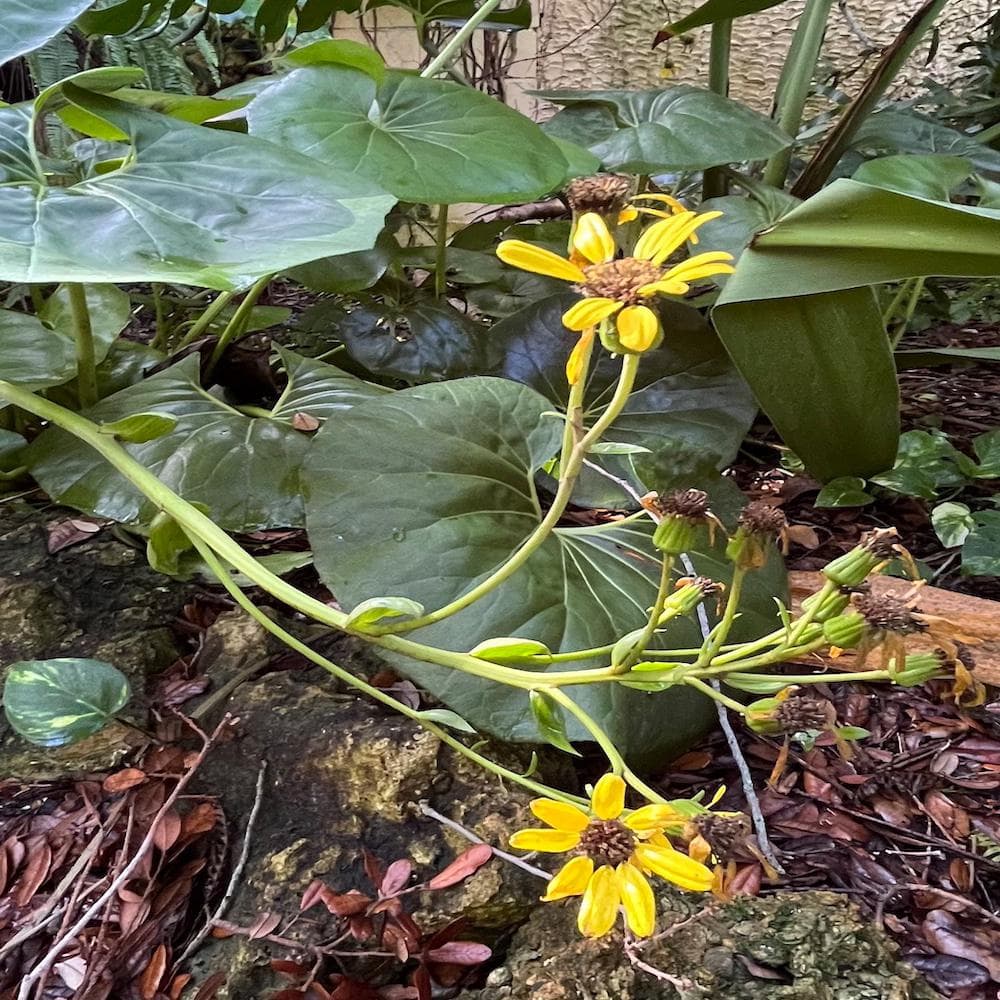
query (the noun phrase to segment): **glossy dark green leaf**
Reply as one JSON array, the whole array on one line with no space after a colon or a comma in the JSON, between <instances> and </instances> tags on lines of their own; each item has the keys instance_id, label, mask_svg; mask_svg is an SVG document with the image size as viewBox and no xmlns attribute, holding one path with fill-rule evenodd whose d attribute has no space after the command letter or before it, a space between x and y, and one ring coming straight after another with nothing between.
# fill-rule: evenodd
<instances>
[{"instance_id":1,"label":"glossy dark green leaf","mask_svg":"<svg viewBox=\"0 0 1000 1000\"><path fill-rule=\"evenodd\" d=\"M0 478L7 472L21 468L21 456L27 443L24 437L12 431L0 427Z\"/></svg>"},{"instance_id":2,"label":"glossy dark green leaf","mask_svg":"<svg viewBox=\"0 0 1000 1000\"><path fill-rule=\"evenodd\" d=\"M942 489L964 485L966 477L963 467L969 468L974 465L952 445L942 432L909 431L901 436L897 458L892 468L871 478L872 482L905 495L934 500Z\"/></svg>"},{"instance_id":3,"label":"glossy dark green leaf","mask_svg":"<svg viewBox=\"0 0 1000 1000\"><path fill-rule=\"evenodd\" d=\"M707 200L699 207L699 211L721 211L724 215L703 225L699 231L699 252L716 250L728 252L737 260L756 235L774 225L800 203L798 199L776 189L764 188L757 197L726 196ZM720 286L725 284L728 276L721 275L714 279Z\"/></svg>"},{"instance_id":4,"label":"glossy dark green leaf","mask_svg":"<svg viewBox=\"0 0 1000 1000\"><path fill-rule=\"evenodd\" d=\"M72 24L75 19L92 5L93 0L4 0L3 12L0 18L0 65L38 48Z\"/></svg>"},{"instance_id":5,"label":"glossy dark green leaf","mask_svg":"<svg viewBox=\"0 0 1000 1000\"><path fill-rule=\"evenodd\" d=\"M129 453L189 501L202 503L221 527L234 531L301 524L302 518L300 467L312 438L291 426L296 413L306 413L320 420L385 391L352 377L331 366L283 352L291 381L269 417L249 417L199 387L199 357L190 356L172 367L102 401L87 416L105 425L141 413L157 413L177 420L172 431L145 443L125 445ZM27 459L34 477L55 501L122 522L150 522L156 513L156 508L90 450L80 450L74 437L50 427L32 443Z\"/></svg>"},{"instance_id":6,"label":"glossy dark green leaf","mask_svg":"<svg viewBox=\"0 0 1000 1000\"><path fill-rule=\"evenodd\" d=\"M764 159L787 147L791 141L770 119L713 92L685 85L646 91L541 91L538 96L569 108L555 116L544 128L553 135L579 144L599 158L607 169L644 174L703 169L729 163Z\"/></svg>"},{"instance_id":7,"label":"glossy dark green leaf","mask_svg":"<svg viewBox=\"0 0 1000 1000\"><path fill-rule=\"evenodd\" d=\"M981 361L1000 362L1000 347L968 348L938 348L929 347L923 348L896 350L894 355L898 369L933 367L953 364L959 360L972 363Z\"/></svg>"},{"instance_id":8,"label":"glossy dark green leaf","mask_svg":"<svg viewBox=\"0 0 1000 1000\"><path fill-rule=\"evenodd\" d=\"M126 165L67 184L53 184L38 174L30 154L31 113L23 107L0 109L0 181L0 250L0 270L6 279L33 283L65 281L99 282L176 281L224 289L242 288L253 278L325 255L370 248L393 201L366 182L331 170L314 160L248 136L192 125L67 85L64 89L75 103L130 134L132 154Z\"/></svg>"},{"instance_id":9,"label":"glossy dark green leaf","mask_svg":"<svg viewBox=\"0 0 1000 1000\"><path fill-rule=\"evenodd\" d=\"M324 38L301 47L292 49L276 61L292 66L298 67L322 64L336 64L349 66L364 72L379 82L383 80L386 70L384 61L374 49L349 39Z\"/></svg>"},{"instance_id":10,"label":"glossy dark green leaf","mask_svg":"<svg viewBox=\"0 0 1000 1000\"><path fill-rule=\"evenodd\" d=\"M1000 511L980 511L973 515L975 527L965 541L962 551L962 572L966 575L987 575L1000 576Z\"/></svg>"},{"instance_id":11,"label":"glossy dark green leaf","mask_svg":"<svg viewBox=\"0 0 1000 1000\"><path fill-rule=\"evenodd\" d=\"M431 609L442 606L485 578L519 547L539 522L540 510L533 483L534 474L559 449L562 423L545 416L553 404L530 388L502 379L479 377L417 387L364 404L322 429L307 462L308 527L321 577L347 608L385 592L405 596ZM642 625L654 595L660 565L650 540L651 521L556 530L517 574L473 606L441 622L413 633L416 639L462 652L488 640L508 636L531 637L555 652L603 645ZM714 721L714 708L688 690L673 690L655 697L609 685L594 685L570 691L605 727L618 746L630 754L683 746ZM525 694L450 670L392 657L398 667L478 728L508 739L538 741L538 731ZM780 576L753 578L740 626L745 636L773 626L772 594L781 592ZM697 623L684 619L668 630L669 640L685 646L701 642ZM725 579L724 561L716 554L694 556L699 572ZM587 739L575 723L568 734L571 740Z\"/></svg>"},{"instance_id":12,"label":"glossy dark green leaf","mask_svg":"<svg viewBox=\"0 0 1000 1000\"><path fill-rule=\"evenodd\" d=\"M825 484L815 499L815 506L822 509L829 508L859 507L868 505L874 502L874 498L865 491L865 481L857 477L839 477Z\"/></svg>"},{"instance_id":13,"label":"glossy dark green leaf","mask_svg":"<svg viewBox=\"0 0 1000 1000\"><path fill-rule=\"evenodd\" d=\"M20 736L39 746L56 747L76 742L98 732L127 704L130 696L129 681L116 667L97 659L58 658L46 660L22 661L11 665L6 676L3 693L4 709L8 722Z\"/></svg>"},{"instance_id":14,"label":"glossy dark green leaf","mask_svg":"<svg viewBox=\"0 0 1000 1000\"><path fill-rule=\"evenodd\" d=\"M78 18L77 25L82 32L91 35L120 35L128 33L142 24L151 7L161 11L166 5L166 0L116 0L101 6Z\"/></svg>"},{"instance_id":15,"label":"glossy dark green leaf","mask_svg":"<svg viewBox=\"0 0 1000 1000\"><path fill-rule=\"evenodd\" d=\"M760 12L781 4L785 0L707 0L692 11L681 18L665 25L656 35L656 43L690 31L696 28Z\"/></svg>"},{"instance_id":16,"label":"glossy dark green leaf","mask_svg":"<svg viewBox=\"0 0 1000 1000\"><path fill-rule=\"evenodd\" d=\"M1000 429L995 429L979 435L972 442L975 453L979 461L979 466L973 473L976 478L1000 478Z\"/></svg>"},{"instance_id":17,"label":"glossy dark green leaf","mask_svg":"<svg viewBox=\"0 0 1000 1000\"><path fill-rule=\"evenodd\" d=\"M567 165L557 147L531 120L480 92L449 81L431 80L395 71L388 72L381 86L368 74L346 66L326 65L300 68L275 83L256 97L247 110L250 132L321 161L330 175L354 174L368 177L401 200L424 203L484 202L495 203L530 200L558 188L566 178Z\"/></svg>"},{"instance_id":18,"label":"glossy dark green leaf","mask_svg":"<svg viewBox=\"0 0 1000 1000\"><path fill-rule=\"evenodd\" d=\"M929 199L946 202L950 200L952 192L970 178L974 171L971 161L964 157L944 155L896 155L884 157L866 162L852 175L855 181Z\"/></svg>"}]
</instances>

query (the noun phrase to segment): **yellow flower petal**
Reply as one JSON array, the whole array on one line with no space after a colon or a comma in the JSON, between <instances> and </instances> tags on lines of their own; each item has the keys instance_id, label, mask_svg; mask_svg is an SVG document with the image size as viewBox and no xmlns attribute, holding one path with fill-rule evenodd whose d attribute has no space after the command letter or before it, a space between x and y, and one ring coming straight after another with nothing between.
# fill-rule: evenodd
<instances>
[{"instance_id":1,"label":"yellow flower petal","mask_svg":"<svg viewBox=\"0 0 1000 1000\"><path fill-rule=\"evenodd\" d=\"M680 214L689 210L677 199L670 195L658 193L646 193L634 196L633 201L643 200L658 201L667 205L672 209L674 214Z\"/></svg>"},{"instance_id":2,"label":"yellow flower petal","mask_svg":"<svg viewBox=\"0 0 1000 1000\"><path fill-rule=\"evenodd\" d=\"M588 886L594 871L594 864L592 859L586 856L578 856L566 863L548 883L546 893L541 899L546 902L583 894Z\"/></svg>"},{"instance_id":3,"label":"yellow flower petal","mask_svg":"<svg viewBox=\"0 0 1000 1000\"><path fill-rule=\"evenodd\" d=\"M578 928L584 936L592 938L600 937L608 933L615 924L620 900L619 880L614 870L608 866L602 866L591 877L584 893L578 917Z\"/></svg>"},{"instance_id":4,"label":"yellow flower petal","mask_svg":"<svg viewBox=\"0 0 1000 1000\"><path fill-rule=\"evenodd\" d=\"M594 814L601 820L610 820L617 819L624 810L624 805L626 786L622 778L613 774L605 774L596 784L591 799L591 808Z\"/></svg>"},{"instance_id":5,"label":"yellow flower petal","mask_svg":"<svg viewBox=\"0 0 1000 1000\"><path fill-rule=\"evenodd\" d=\"M637 258L651 260L658 254L661 246L672 245L671 252L683 243L684 239L674 242L674 234L682 230L698 216L693 212L684 212L653 224L643 232L636 244L632 255Z\"/></svg>"},{"instance_id":6,"label":"yellow flower petal","mask_svg":"<svg viewBox=\"0 0 1000 1000\"><path fill-rule=\"evenodd\" d=\"M720 217L723 213L716 211L699 214L689 219L678 215L676 219L684 219L683 224L667 235L662 236L654 253L649 259L656 264L662 264L664 260L687 241L696 242L693 235L697 229L708 222Z\"/></svg>"},{"instance_id":7,"label":"yellow flower petal","mask_svg":"<svg viewBox=\"0 0 1000 1000\"><path fill-rule=\"evenodd\" d=\"M561 853L572 849L578 845L580 838L579 833L552 829L529 829L516 832L511 836L509 843L512 848L527 851L539 851L549 853Z\"/></svg>"},{"instance_id":8,"label":"yellow flower petal","mask_svg":"<svg viewBox=\"0 0 1000 1000\"><path fill-rule=\"evenodd\" d=\"M712 887L713 873L703 865L674 849L643 844L637 844L633 857L641 867L685 889L693 891L707 891Z\"/></svg>"},{"instance_id":9,"label":"yellow flower petal","mask_svg":"<svg viewBox=\"0 0 1000 1000\"><path fill-rule=\"evenodd\" d=\"M622 304L612 299L600 297L582 298L563 314L562 320L567 329L578 332L585 330L596 325L622 308Z\"/></svg>"},{"instance_id":10,"label":"yellow flower petal","mask_svg":"<svg viewBox=\"0 0 1000 1000\"><path fill-rule=\"evenodd\" d=\"M648 350L655 342L659 333L659 320L655 313L645 306L631 306L622 310L617 317L616 322L619 339L622 345L629 350L639 352Z\"/></svg>"},{"instance_id":11,"label":"yellow flower petal","mask_svg":"<svg viewBox=\"0 0 1000 1000\"><path fill-rule=\"evenodd\" d=\"M731 266L732 255L719 251L699 254L669 269L661 280L677 280L685 282L691 282L701 278L723 273L733 273L735 269Z\"/></svg>"},{"instance_id":12,"label":"yellow flower petal","mask_svg":"<svg viewBox=\"0 0 1000 1000\"><path fill-rule=\"evenodd\" d=\"M567 380L569 385L575 385L582 376L588 360L594 339L594 330L590 328L582 333L578 342L567 360L566 371Z\"/></svg>"},{"instance_id":13,"label":"yellow flower petal","mask_svg":"<svg viewBox=\"0 0 1000 1000\"><path fill-rule=\"evenodd\" d=\"M519 240L507 240L500 243L496 250L497 256L508 265L527 271L576 283L585 281L584 274L578 266L550 251Z\"/></svg>"},{"instance_id":14,"label":"yellow flower petal","mask_svg":"<svg viewBox=\"0 0 1000 1000\"><path fill-rule=\"evenodd\" d=\"M584 811L572 805L554 800L542 798L534 800L530 803L530 808L533 814L544 823L562 832L579 833L583 831L589 823L589 818Z\"/></svg>"},{"instance_id":15,"label":"yellow flower petal","mask_svg":"<svg viewBox=\"0 0 1000 1000\"><path fill-rule=\"evenodd\" d=\"M631 864L626 862L618 866L619 890L627 924L634 934L639 937L647 937L651 935L655 927L656 908L654 895L648 881L641 871Z\"/></svg>"},{"instance_id":16,"label":"yellow flower petal","mask_svg":"<svg viewBox=\"0 0 1000 1000\"><path fill-rule=\"evenodd\" d=\"M614 259L616 248L614 239L602 217L595 213L590 212L582 215L577 222L572 241L573 249L593 264L606 263Z\"/></svg>"},{"instance_id":17,"label":"yellow flower petal","mask_svg":"<svg viewBox=\"0 0 1000 1000\"><path fill-rule=\"evenodd\" d=\"M678 296L684 295L689 289L689 285L683 281L661 279L657 281L643 286L638 289L639 295L646 298L659 294Z\"/></svg>"},{"instance_id":18,"label":"yellow flower petal","mask_svg":"<svg viewBox=\"0 0 1000 1000\"><path fill-rule=\"evenodd\" d=\"M630 206L624 209L619 213L617 221L619 225L626 224L635 220L638 216L638 212L634 207Z\"/></svg>"},{"instance_id":19,"label":"yellow flower petal","mask_svg":"<svg viewBox=\"0 0 1000 1000\"><path fill-rule=\"evenodd\" d=\"M677 823L681 817L671 806L663 804L650 804L633 812L624 820L624 824L631 830L643 833L660 830L667 825Z\"/></svg>"}]
</instances>

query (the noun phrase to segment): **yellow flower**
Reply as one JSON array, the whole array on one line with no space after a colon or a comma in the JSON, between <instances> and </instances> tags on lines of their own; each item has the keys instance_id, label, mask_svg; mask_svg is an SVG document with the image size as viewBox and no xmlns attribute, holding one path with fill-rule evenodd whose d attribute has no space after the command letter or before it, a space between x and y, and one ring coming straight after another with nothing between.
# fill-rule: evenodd
<instances>
[{"instance_id":1,"label":"yellow flower","mask_svg":"<svg viewBox=\"0 0 1000 1000\"><path fill-rule=\"evenodd\" d=\"M616 258L616 243L602 216L592 212L581 215L575 224L570 259L520 240L505 240L497 247L497 255L510 266L574 283L583 297L562 315L564 326L582 335L567 364L567 377L572 385L579 379L596 327L614 316L618 343L628 353L642 353L657 345L661 334L658 315L644 303L658 295L682 296L688 292L691 283L713 275L733 273L732 256L722 251L702 253L665 269L664 262L704 224L722 215L718 212L699 213L684 211L655 222L641 234L630 256Z\"/></svg>"},{"instance_id":2,"label":"yellow flower","mask_svg":"<svg viewBox=\"0 0 1000 1000\"><path fill-rule=\"evenodd\" d=\"M586 937L602 937L615 926L619 909L623 909L627 925L635 936L646 937L653 933L655 922L655 899L646 875L655 874L687 890L708 892L713 886L713 873L702 864L673 848L663 831L685 822L670 805L652 804L625 814L625 781L609 773L598 781L591 797L589 811L550 799L533 800L531 810L548 828L518 831L509 839L514 849L554 853L577 852L550 880L543 902L582 896L577 925Z\"/></svg>"}]
</instances>

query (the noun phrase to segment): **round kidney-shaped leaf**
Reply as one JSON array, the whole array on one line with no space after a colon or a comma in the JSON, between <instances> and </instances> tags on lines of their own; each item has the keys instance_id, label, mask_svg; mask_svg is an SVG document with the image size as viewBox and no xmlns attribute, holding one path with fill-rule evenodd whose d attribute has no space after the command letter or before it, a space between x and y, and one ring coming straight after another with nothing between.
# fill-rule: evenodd
<instances>
[{"instance_id":1,"label":"round kidney-shaped leaf","mask_svg":"<svg viewBox=\"0 0 1000 1000\"><path fill-rule=\"evenodd\" d=\"M389 72L380 86L370 75L345 66L325 65L297 69L262 92L246 110L251 133L321 160L330 174L368 176L403 201L426 203L486 202L499 203L533 199L559 187L566 178L569 167L559 148L530 119L475 89L446 81L424 79L397 71Z\"/></svg>"},{"instance_id":2,"label":"round kidney-shaped leaf","mask_svg":"<svg viewBox=\"0 0 1000 1000\"><path fill-rule=\"evenodd\" d=\"M12 728L25 739L38 746L55 747L76 742L96 733L124 708L130 697L130 684L123 673L108 663L94 659L57 658L45 660L23 661L11 665L6 677L3 694L5 714Z\"/></svg>"},{"instance_id":3,"label":"round kidney-shaped leaf","mask_svg":"<svg viewBox=\"0 0 1000 1000\"><path fill-rule=\"evenodd\" d=\"M543 515L533 481L536 471L558 451L563 423L551 416L552 403L530 388L503 379L478 377L412 388L357 407L319 433L303 472L307 490L307 524L320 575L345 608L388 594L406 596L432 610L450 602L487 577L524 543ZM452 650L469 651L496 637L529 637L554 652L601 646L642 625L654 598L659 569L648 522L557 529L513 577L466 610L412 634L417 640ZM650 752L681 746L701 733L714 715L698 695L681 688L653 697L604 683L571 690L627 753ZM415 660L396 658L398 667L478 728L510 740L539 741L539 731L525 693ZM762 595L750 595L740 625L751 634L769 620L756 612ZM667 633L686 647L701 641L694 621L680 621ZM715 555L695 556L699 571L720 579L727 571ZM578 727L569 729L570 739L587 738Z\"/></svg>"}]
</instances>

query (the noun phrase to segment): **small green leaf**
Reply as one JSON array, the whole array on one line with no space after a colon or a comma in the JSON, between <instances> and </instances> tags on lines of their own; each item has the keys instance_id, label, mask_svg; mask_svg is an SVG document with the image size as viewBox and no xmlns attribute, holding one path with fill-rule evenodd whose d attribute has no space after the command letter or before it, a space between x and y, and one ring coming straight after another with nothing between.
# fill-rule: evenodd
<instances>
[{"instance_id":1,"label":"small green leaf","mask_svg":"<svg viewBox=\"0 0 1000 1000\"><path fill-rule=\"evenodd\" d=\"M708 0L677 21L664 25L656 35L655 44L659 44L668 39L700 27L760 12L781 4L785 0Z\"/></svg>"},{"instance_id":2,"label":"small green leaf","mask_svg":"<svg viewBox=\"0 0 1000 1000\"><path fill-rule=\"evenodd\" d=\"M384 619L401 617L418 618L424 614L424 606L416 601L401 597L382 597L369 599L358 604L349 615L346 623L349 627L362 631Z\"/></svg>"},{"instance_id":3,"label":"small green leaf","mask_svg":"<svg viewBox=\"0 0 1000 1000\"><path fill-rule=\"evenodd\" d=\"M787 686L787 681L779 677L757 676L747 673L735 673L725 675L724 681L726 685L741 691L757 694L775 694Z\"/></svg>"},{"instance_id":4,"label":"small green leaf","mask_svg":"<svg viewBox=\"0 0 1000 1000\"><path fill-rule=\"evenodd\" d=\"M977 436L972 442L979 464L974 473L975 478L995 478L1000 477L1000 428L998 428Z\"/></svg>"},{"instance_id":5,"label":"small green leaf","mask_svg":"<svg viewBox=\"0 0 1000 1000\"><path fill-rule=\"evenodd\" d=\"M864 739L871 735L870 731L861 727L851 726L844 726L834 729L835 733L842 739L847 741L854 742Z\"/></svg>"},{"instance_id":6,"label":"small green leaf","mask_svg":"<svg viewBox=\"0 0 1000 1000\"><path fill-rule=\"evenodd\" d=\"M4 710L9 723L18 734L36 746L57 747L76 742L97 733L125 706L130 696L129 680L114 666L100 660L71 658L23 661L11 665L4 686Z\"/></svg>"},{"instance_id":7,"label":"small green leaf","mask_svg":"<svg viewBox=\"0 0 1000 1000\"><path fill-rule=\"evenodd\" d=\"M592 454L617 455L650 454L651 449L638 445L620 442L609 442L599 442L591 447L588 451Z\"/></svg>"},{"instance_id":8,"label":"small green leaf","mask_svg":"<svg viewBox=\"0 0 1000 1000\"><path fill-rule=\"evenodd\" d=\"M974 514L975 527L964 543L962 551L962 572L966 575L987 575L1000 576L1000 511L981 511Z\"/></svg>"},{"instance_id":9,"label":"small green leaf","mask_svg":"<svg viewBox=\"0 0 1000 1000\"><path fill-rule=\"evenodd\" d=\"M533 690L529 693L530 707L541 734L546 741L555 747L575 756L580 756L569 741L567 737L565 723L561 707L544 691Z\"/></svg>"},{"instance_id":10,"label":"small green leaf","mask_svg":"<svg viewBox=\"0 0 1000 1000\"><path fill-rule=\"evenodd\" d=\"M418 713L416 717L420 720L448 727L464 733L475 734L476 730L465 720L460 715L450 710L441 708L426 710Z\"/></svg>"},{"instance_id":11,"label":"small green leaf","mask_svg":"<svg viewBox=\"0 0 1000 1000\"><path fill-rule=\"evenodd\" d=\"M943 546L950 548L962 545L975 527L975 523L968 506L955 502L946 502L936 506L931 512L931 521L937 535Z\"/></svg>"},{"instance_id":12,"label":"small green leaf","mask_svg":"<svg viewBox=\"0 0 1000 1000\"><path fill-rule=\"evenodd\" d=\"M476 645L468 654L480 659L499 664L521 664L534 662L534 657L548 657L552 653L545 644L536 640L513 637L488 639Z\"/></svg>"},{"instance_id":13,"label":"small green leaf","mask_svg":"<svg viewBox=\"0 0 1000 1000\"><path fill-rule=\"evenodd\" d=\"M386 70L385 63L377 52L365 45L348 39L324 38L301 47L293 49L275 61L297 67L324 64L337 64L352 67L365 73L378 82L383 80Z\"/></svg>"},{"instance_id":14,"label":"small green leaf","mask_svg":"<svg viewBox=\"0 0 1000 1000\"><path fill-rule=\"evenodd\" d=\"M874 502L874 498L865 492L865 480L855 477L839 477L826 484L816 498L815 507L822 508L853 507L864 506Z\"/></svg>"},{"instance_id":15,"label":"small green leaf","mask_svg":"<svg viewBox=\"0 0 1000 1000\"><path fill-rule=\"evenodd\" d=\"M154 440L172 431L178 422L176 416L160 413L147 412L137 414L109 423L100 425L99 429L100 433L113 436L124 442L133 443L143 443Z\"/></svg>"}]
</instances>

